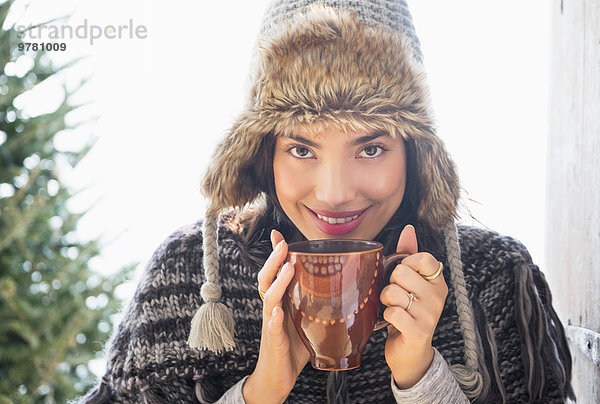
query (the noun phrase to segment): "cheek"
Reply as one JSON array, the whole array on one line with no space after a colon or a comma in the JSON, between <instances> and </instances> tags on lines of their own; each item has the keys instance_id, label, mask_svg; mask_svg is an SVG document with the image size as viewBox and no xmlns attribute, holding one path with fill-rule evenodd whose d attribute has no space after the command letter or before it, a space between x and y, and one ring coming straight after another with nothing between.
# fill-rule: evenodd
<instances>
[{"instance_id":1,"label":"cheek","mask_svg":"<svg viewBox=\"0 0 600 404\"><path fill-rule=\"evenodd\" d=\"M370 175L369 178L362 181L364 184L368 184L366 191L372 199L383 200L396 197L401 199L404 194L406 180L405 175L405 169L404 165L392 164L387 167L383 168L373 175Z\"/></svg>"},{"instance_id":2,"label":"cheek","mask_svg":"<svg viewBox=\"0 0 600 404\"><path fill-rule=\"evenodd\" d=\"M375 180L370 183L369 192L372 199L384 201L395 197L402 198L404 193L405 183L398 178L394 178L384 177L380 176Z\"/></svg>"},{"instance_id":3,"label":"cheek","mask_svg":"<svg viewBox=\"0 0 600 404\"><path fill-rule=\"evenodd\" d=\"M273 166L275 187L277 196L282 206L293 201L290 200L298 199L310 189L310 176L307 176L305 171L299 170L292 165L288 164L285 160L280 158L278 159L276 154Z\"/></svg>"}]
</instances>

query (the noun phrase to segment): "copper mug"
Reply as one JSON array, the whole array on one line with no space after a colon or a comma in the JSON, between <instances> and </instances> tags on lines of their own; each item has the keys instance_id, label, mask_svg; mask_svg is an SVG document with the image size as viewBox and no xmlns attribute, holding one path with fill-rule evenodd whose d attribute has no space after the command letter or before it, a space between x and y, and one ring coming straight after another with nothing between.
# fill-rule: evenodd
<instances>
[{"instance_id":1,"label":"copper mug","mask_svg":"<svg viewBox=\"0 0 600 404\"><path fill-rule=\"evenodd\" d=\"M295 266L295 274L288 287L284 299L284 309L291 318L300 338L310 353L312 367L322 370L348 370L360 366L361 353L372 332L389 324L378 316L380 305L379 295L382 289L385 275L392 265L398 263L409 254L396 253L384 258L382 253L383 245L375 241L361 240L341 240L325 239L289 243L287 260Z\"/></svg>"}]
</instances>

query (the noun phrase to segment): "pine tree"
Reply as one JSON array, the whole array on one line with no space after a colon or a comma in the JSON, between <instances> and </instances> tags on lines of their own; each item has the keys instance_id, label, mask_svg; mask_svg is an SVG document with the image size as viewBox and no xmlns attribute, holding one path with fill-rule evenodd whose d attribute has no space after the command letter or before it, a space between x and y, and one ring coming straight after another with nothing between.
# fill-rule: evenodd
<instances>
[{"instance_id":1,"label":"pine tree","mask_svg":"<svg viewBox=\"0 0 600 404\"><path fill-rule=\"evenodd\" d=\"M134 266L123 268L118 274L105 277L90 269L88 262L100 252L101 244L98 240L79 242L76 231L78 221L85 213L73 214L66 207L66 202L75 194L61 182L56 160L60 157L66 158L74 168L93 145L89 144L77 153L56 150L53 140L58 132L75 128L65 123L65 115L79 107L68 102L77 89L65 92L64 100L54 112L32 117L22 108L15 108L14 99L67 67L56 67L45 52L19 52L11 36L14 27L3 27L13 0L0 1L0 403L63 403L85 392L95 381L88 367L88 361L100 356L104 344L112 331L111 315L117 311L120 303L114 295L115 287L127 279ZM23 75L9 74L13 69L7 68L19 56L33 59L32 68Z\"/></svg>"}]
</instances>

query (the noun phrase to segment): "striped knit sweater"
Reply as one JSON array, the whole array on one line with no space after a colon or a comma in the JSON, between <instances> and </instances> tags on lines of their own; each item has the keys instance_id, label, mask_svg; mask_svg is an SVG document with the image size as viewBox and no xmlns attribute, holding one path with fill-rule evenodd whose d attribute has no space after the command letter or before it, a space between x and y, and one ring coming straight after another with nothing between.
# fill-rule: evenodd
<instances>
[{"instance_id":1,"label":"striped knit sweater","mask_svg":"<svg viewBox=\"0 0 600 404\"><path fill-rule=\"evenodd\" d=\"M201 221L177 231L165 240L153 255L122 321L108 346L108 369L99 386L82 400L89 403L112 402L180 403L197 402L195 389L200 389L208 402L219 398L228 389L254 370L259 351L262 304L257 292L257 268L244 265L240 237L224 224L219 231L219 252L223 302L232 309L236 325L236 349L219 356L189 348L186 343L191 319L201 303L199 288L203 281ZM486 402L506 402L563 403L571 392L570 381L571 361L562 326L551 306L551 297L543 275L531 261L529 254L518 241L487 230L460 226L459 231L464 271L486 360L482 367L491 383ZM351 403L395 403L390 386L390 372L384 357L386 330L374 332L364 349L360 368L346 372L348 395ZM464 352L452 285L448 276L449 293L433 339L433 345L450 364L464 363ZM328 373L312 369L309 363L301 373L287 400L292 403L327 403L325 393ZM429 251L447 267L445 250Z\"/></svg>"}]
</instances>

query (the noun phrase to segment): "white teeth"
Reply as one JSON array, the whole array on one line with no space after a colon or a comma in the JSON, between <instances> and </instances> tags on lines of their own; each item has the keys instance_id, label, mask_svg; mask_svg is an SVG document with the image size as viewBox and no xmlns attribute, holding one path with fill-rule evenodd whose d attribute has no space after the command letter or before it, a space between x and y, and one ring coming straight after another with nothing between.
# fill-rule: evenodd
<instances>
[{"instance_id":1,"label":"white teeth","mask_svg":"<svg viewBox=\"0 0 600 404\"><path fill-rule=\"evenodd\" d=\"M348 222L354 220L359 216L358 214L351 217L343 218L331 218L324 216L321 215L317 213L318 218L331 224L340 224Z\"/></svg>"}]
</instances>

